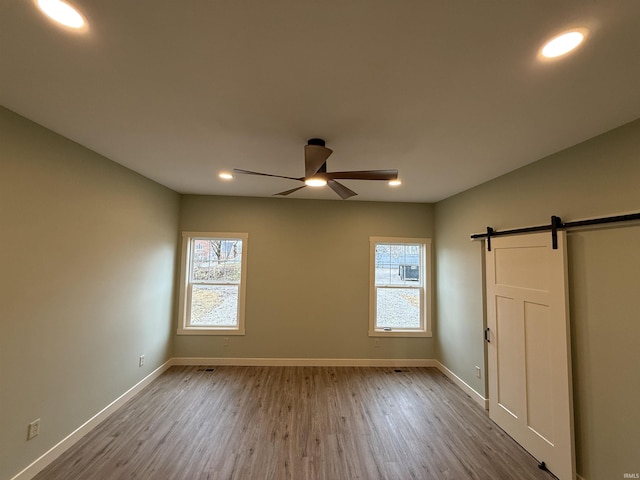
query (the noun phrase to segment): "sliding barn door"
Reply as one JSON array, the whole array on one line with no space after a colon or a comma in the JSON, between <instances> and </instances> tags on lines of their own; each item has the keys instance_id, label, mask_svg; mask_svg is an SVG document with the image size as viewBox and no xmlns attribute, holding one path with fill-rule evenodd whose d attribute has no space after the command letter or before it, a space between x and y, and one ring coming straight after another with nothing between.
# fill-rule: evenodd
<instances>
[{"instance_id":1,"label":"sliding barn door","mask_svg":"<svg viewBox=\"0 0 640 480\"><path fill-rule=\"evenodd\" d=\"M566 238L564 232L558 232L558 249L552 249L550 232L491 238L491 250L486 252L486 272L489 378L490 418L511 436L561 480L575 480L573 419L567 284Z\"/></svg>"}]
</instances>

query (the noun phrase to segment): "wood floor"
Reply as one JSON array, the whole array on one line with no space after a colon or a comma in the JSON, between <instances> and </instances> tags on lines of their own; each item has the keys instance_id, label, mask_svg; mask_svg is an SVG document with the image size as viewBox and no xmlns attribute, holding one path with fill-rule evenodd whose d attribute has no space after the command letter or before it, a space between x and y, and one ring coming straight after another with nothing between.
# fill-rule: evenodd
<instances>
[{"instance_id":1,"label":"wood floor","mask_svg":"<svg viewBox=\"0 0 640 480\"><path fill-rule=\"evenodd\" d=\"M537 468L536 461L487 418L486 413L435 368L294 367L171 367L158 379L35 477L39 480L175 479L194 480L206 479L277 480L283 479L370 480L383 479L406 480L410 479L551 480L551 475Z\"/></svg>"}]
</instances>

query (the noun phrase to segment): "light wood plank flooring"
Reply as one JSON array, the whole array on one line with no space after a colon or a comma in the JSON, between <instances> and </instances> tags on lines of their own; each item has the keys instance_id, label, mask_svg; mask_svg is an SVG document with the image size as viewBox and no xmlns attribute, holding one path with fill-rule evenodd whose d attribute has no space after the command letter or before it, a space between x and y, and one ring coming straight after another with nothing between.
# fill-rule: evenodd
<instances>
[{"instance_id":1,"label":"light wood plank flooring","mask_svg":"<svg viewBox=\"0 0 640 480\"><path fill-rule=\"evenodd\" d=\"M435 368L283 367L192 367L173 367L40 473L35 480L180 479L300 480L305 479L348 480L407 479L552 480L552 475L538 469L536 461L489 419L486 413Z\"/></svg>"}]
</instances>

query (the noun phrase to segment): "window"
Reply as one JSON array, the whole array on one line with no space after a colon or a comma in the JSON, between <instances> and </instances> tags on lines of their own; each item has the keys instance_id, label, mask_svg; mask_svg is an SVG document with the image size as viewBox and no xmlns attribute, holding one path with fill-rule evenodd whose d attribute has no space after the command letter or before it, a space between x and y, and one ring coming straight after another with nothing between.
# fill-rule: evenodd
<instances>
[{"instance_id":1,"label":"window","mask_svg":"<svg viewBox=\"0 0 640 480\"><path fill-rule=\"evenodd\" d=\"M430 290L431 286L430 263L430 239L370 237L370 315L369 336L431 336L430 327Z\"/></svg>"},{"instance_id":2,"label":"window","mask_svg":"<svg viewBox=\"0 0 640 480\"><path fill-rule=\"evenodd\" d=\"M244 233L204 233L184 232L183 237L181 286L180 297L180 316L178 334L237 335L244 335L244 311L247 243L248 235Z\"/></svg>"}]
</instances>

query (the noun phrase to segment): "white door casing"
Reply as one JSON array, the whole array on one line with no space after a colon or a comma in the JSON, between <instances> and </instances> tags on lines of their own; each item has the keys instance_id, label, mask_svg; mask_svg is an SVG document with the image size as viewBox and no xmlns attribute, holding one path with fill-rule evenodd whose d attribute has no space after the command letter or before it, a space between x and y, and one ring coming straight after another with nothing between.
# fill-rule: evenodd
<instances>
[{"instance_id":1,"label":"white door casing","mask_svg":"<svg viewBox=\"0 0 640 480\"><path fill-rule=\"evenodd\" d=\"M486 251L486 271L489 385L490 418L511 436L561 480L575 480L575 462L567 278L566 233L559 231L557 249L552 248L551 232L491 238L491 251Z\"/></svg>"}]
</instances>

